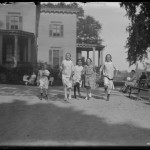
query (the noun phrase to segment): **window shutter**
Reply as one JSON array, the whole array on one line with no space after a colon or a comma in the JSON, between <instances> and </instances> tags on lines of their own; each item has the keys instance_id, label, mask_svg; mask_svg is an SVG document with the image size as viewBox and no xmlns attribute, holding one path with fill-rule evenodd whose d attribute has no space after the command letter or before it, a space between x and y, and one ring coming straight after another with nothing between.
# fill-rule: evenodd
<instances>
[{"instance_id":1,"label":"window shutter","mask_svg":"<svg viewBox=\"0 0 150 150\"><path fill-rule=\"evenodd\" d=\"M49 64L52 65L52 50L49 50Z\"/></svg>"},{"instance_id":2,"label":"window shutter","mask_svg":"<svg viewBox=\"0 0 150 150\"><path fill-rule=\"evenodd\" d=\"M6 16L6 29L9 29L9 23L10 17L8 16Z\"/></svg>"},{"instance_id":3,"label":"window shutter","mask_svg":"<svg viewBox=\"0 0 150 150\"><path fill-rule=\"evenodd\" d=\"M52 24L50 24L49 27L49 37L53 36L52 35Z\"/></svg>"},{"instance_id":4,"label":"window shutter","mask_svg":"<svg viewBox=\"0 0 150 150\"><path fill-rule=\"evenodd\" d=\"M59 50L59 62L60 60L59 65L63 64L62 63L63 59L63 50Z\"/></svg>"},{"instance_id":5,"label":"window shutter","mask_svg":"<svg viewBox=\"0 0 150 150\"><path fill-rule=\"evenodd\" d=\"M23 17L21 16L19 16L19 29L22 30L23 22Z\"/></svg>"},{"instance_id":6,"label":"window shutter","mask_svg":"<svg viewBox=\"0 0 150 150\"><path fill-rule=\"evenodd\" d=\"M63 25L61 25L61 36L63 36Z\"/></svg>"}]
</instances>

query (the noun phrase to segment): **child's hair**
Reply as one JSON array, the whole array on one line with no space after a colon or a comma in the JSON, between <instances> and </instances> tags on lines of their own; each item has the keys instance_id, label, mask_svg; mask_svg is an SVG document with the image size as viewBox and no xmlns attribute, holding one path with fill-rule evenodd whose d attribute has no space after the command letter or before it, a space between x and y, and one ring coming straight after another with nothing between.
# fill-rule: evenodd
<instances>
[{"instance_id":1,"label":"child's hair","mask_svg":"<svg viewBox=\"0 0 150 150\"><path fill-rule=\"evenodd\" d=\"M82 59L77 59L76 65L77 64L78 64L79 61L83 62L82 61Z\"/></svg>"},{"instance_id":2,"label":"child's hair","mask_svg":"<svg viewBox=\"0 0 150 150\"><path fill-rule=\"evenodd\" d=\"M132 70L130 71L135 73L135 70Z\"/></svg>"},{"instance_id":3,"label":"child's hair","mask_svg":"<svg viewBox=\"0 0 150 150\"><path fill-rule=\"evenodd\" d=\"M105 61L107 61L107 56L110 56L110 60L112 63L112 58L111 54L107 54L105 57Z\"/></svg>"},{"instance_id":4,"label":"child's hair","mask_svg":"<svg viewBox=\"0 0 150 150\"><path fill-rule=\"evenodd\" d=\"M66 55L69 54L71 58L71 54L68 52L67 51Z\"/></svg>"},{"instance_id":5,"label":"child's hair","mask_svg":"<svg viewBox=\"0 0 150 150\"><path fill-rule=\"evenodd\" d=\"M82 60L80 59L78 59L77 62L81 61L82 63Z\"/></svg>"},{"instance_id":6,"label":"child's hair","mask_svg":"<svg viewBox=\"0 0 150 150\"><path fill-rule=\"evenodd\" d=\"M87 58L86 61L89 59L90 61L91 62L92 62L91 58Z\"/></svg>"}]
</instances>

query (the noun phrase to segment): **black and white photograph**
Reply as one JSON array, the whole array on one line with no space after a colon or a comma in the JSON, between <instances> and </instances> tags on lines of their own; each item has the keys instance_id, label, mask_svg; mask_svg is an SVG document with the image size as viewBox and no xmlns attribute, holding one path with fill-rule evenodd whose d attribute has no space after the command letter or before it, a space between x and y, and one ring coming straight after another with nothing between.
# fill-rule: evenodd
<instances>
[{"instance_id":1,"label":"black and white photograph","mask_svg":"<svg viewBox=\"0 0 150 150\"><path fill-rule=\"evenodd\" d=\"M111 147L115 146L120 147L137 146L150 147L150 42L150 2L1 2L0 5L0 147L64 147L76 147L80 146L105 147Z\"/></svg>"}]
</instances>

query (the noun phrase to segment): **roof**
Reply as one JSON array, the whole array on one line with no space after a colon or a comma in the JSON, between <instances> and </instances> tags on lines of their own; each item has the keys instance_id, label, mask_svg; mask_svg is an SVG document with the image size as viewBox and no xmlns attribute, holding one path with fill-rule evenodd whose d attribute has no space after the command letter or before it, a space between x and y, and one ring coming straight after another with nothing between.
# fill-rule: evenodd
<instances>
[{"instance_id":1,"label":"roof","mask_svg":"<svg viewBox=\"0 0 150 150\"><path fill-rule=\"evenodd\" d=\"M96 49L97 50L104 50L102 49L106 46L99 46L96 44L89 44L81 43L77 43L76 46L78 48L82 48L89 49L89 50L93 48L94 46Z\"/></svg>"},{"instance_id":2,"label":"roof","mask_svg":"<svg viewBox=\"0 0 150 150\"><path fill-rule=\"evenodd\" d=\"M80 11L78 9L64 8L52 8L44 6L41 6L41 14L42 12L47 13L56 13L69 14L76 14Z\"/></svg>"},{"instance_id":3,"label":"roof","mask_svg":"<svg viewBox=\"0 0 150 150\"><path fill-rule=\"evenodd\" d=\"M29 36L30 36L34 37L34 33L29 32L20 30L8 30L0 29L0 33L2 34L15 35Z\"/></svg>"}]
</instances>

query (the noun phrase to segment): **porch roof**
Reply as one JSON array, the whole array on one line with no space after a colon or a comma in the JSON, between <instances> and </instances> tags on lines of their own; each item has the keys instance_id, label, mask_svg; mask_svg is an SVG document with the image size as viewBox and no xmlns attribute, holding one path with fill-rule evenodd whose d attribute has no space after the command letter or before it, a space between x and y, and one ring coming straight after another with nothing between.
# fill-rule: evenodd
<instances>
[{"instance_id":1,"label":"porch roof","mask_svg":"<svg viewBox=\"0 0 150 150\"><path fill-rule=\"evenodd\" d=\"M0 29L0 34L9 35L17 35L29 37L35 38L35 37L34 33L29 32L20 30L10 30Z\"/></svg>"},{"instance_id":2,"label":"porch roof","mask_svg":"<svg viewBox=\"0 0 150 150\"><path fill-rule=\"evenodd\" d=\"M95 48L95 50L100 50L100 51L104 49L105 46L100 46L96 44L90 44L82 43L78 43L77 42L76 47L80 49L81 47L82 51L92 51L93 49L94 46Z\"/></svg>"}]
</instances>

